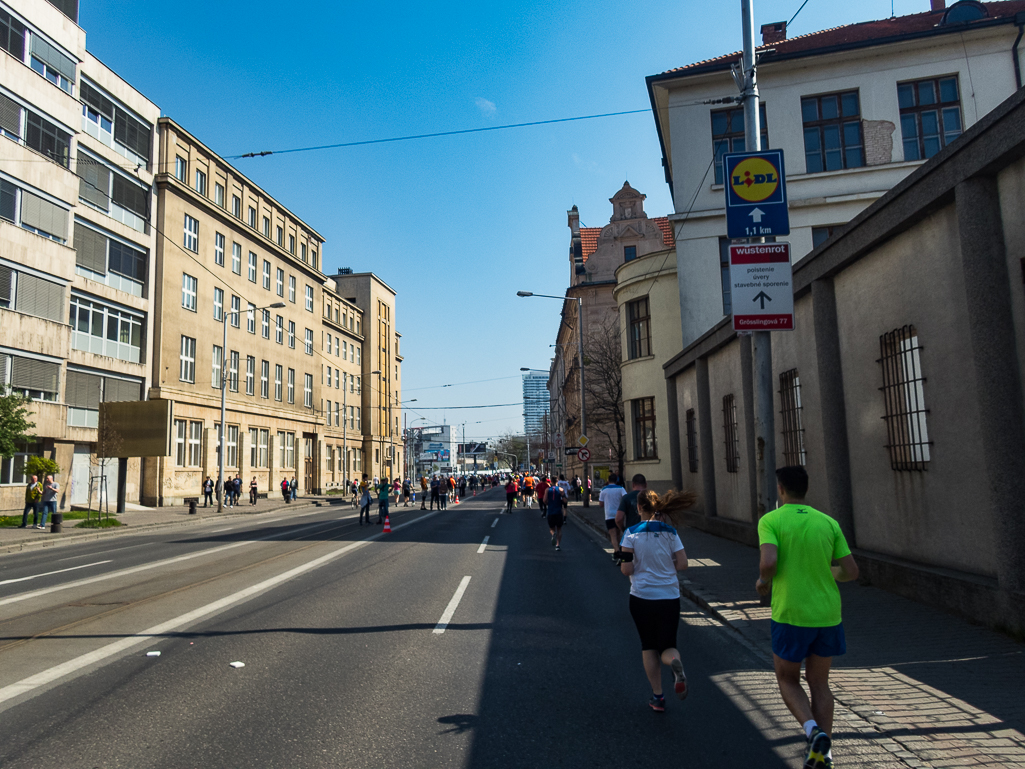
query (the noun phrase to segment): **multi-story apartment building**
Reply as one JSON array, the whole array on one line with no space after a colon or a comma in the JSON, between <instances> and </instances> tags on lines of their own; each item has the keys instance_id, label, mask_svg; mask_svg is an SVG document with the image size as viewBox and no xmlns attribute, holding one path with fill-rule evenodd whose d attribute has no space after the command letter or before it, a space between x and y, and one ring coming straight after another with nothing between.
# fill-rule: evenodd
<instances>
[{"instance_id":1,"label":"multi-story apartment building","mask_svg":"<svg viewBox=\"0 0 1025 769\"><path fill-rule=\"evenodd\" d=\"M403 433L401 429L401 365L403 360L400 350L401 335L395 329L396 292L372 272L355 273L349 268L339 268L338 273L331 276L336 294L353 306L362 308L364 317L363 336L366 340L361 357L357 362L363 381L361 400L356 405L361 406L363 415L362 472L370 477L391 478L409 472L403 465Z\"/></svg>"},{"instance_id":2,"label":"multi-story apartment building","mask_svg":"<svg viewBox=\"0 0 1025 769\"><path fill-rule=\"evenodd\" d=\"M534 371L528 371L523 374L522 381L522 393L524 405L524 430L526 435L535 436L541 435L546 425L546 416L549 412L550 406L547 389L548 376L544 372Z\"/></svg>"},{"instance_id":3,"label":"multi-story apartment building","mask_svg":"<svg viewBox=\"0 0 1025 769\"><path fill-rule=\"evenodd\" d=\"M962 0L945 9L945 0L931 0L931 10L918 14L847 25L787 40L785 23L763 25L763 44L758 48L762 146L784 150L794 262L806 255L1022 86L1020 33L1025 25L1025 1L985 2ZM732 310L728 286L728 257L721 158L725 152L745 150L743 108L720 103L737 94L730 68L740 60L739 51L674 69L646 78L668 182L673 193L683 346L691 344Z\"/></svg>"},{"instance_id":4,"label":"multi-story apartment building","mask_svg":"<svg viewBox=\"0 0 1025 769\"><path fill-rule=\"evenodd\" d=\"M141 399L150 381L148 342L152 332L154 275L153 179L154 129L159 109L86 51L86 34L77 24L77 3L0 0L0 287L0 382L32 398L32 418L40 442L0 465L0 509L21 508L24 459L42 453L55 459L61 468L61 509L86 501L97 492L97 431L99 403ZM141 462L132 460L120 479L128 501L138 500ZM106 467L106 491L113 501L119 479L117 462Z\"/></svg>"},{"instance_id":5,"label":"multi-story apartment building","mask_svg":"<svg viewBox=\"0 0 1025 769\"><path fill-rule=\"evenodd\" d=\"M303 492L316 494L325 484L341 482L336 445L359 444L359 413L354 411L350 434L338 425L342 404L361 390L363 312L326 288L321 268L323 237L172 120L161 117L157 194L158 220L163 236L158 242L153 353L155 374L149 397L174 401L172 456L148 459L146 497L151 504L165 504L196 495L205 476L216 477L222 376L227 380L225 476L242 475L246 489L254 476L262 493L274 490L283 478L296 477Z\"/></svg>"}]
</instances>

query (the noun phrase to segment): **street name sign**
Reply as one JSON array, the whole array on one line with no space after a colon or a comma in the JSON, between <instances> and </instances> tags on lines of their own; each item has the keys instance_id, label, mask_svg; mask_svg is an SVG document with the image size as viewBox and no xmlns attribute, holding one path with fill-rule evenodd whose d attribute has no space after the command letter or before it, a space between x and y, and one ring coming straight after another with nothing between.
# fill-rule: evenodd
<instances>
[{"instance_id":1,"label":"street name sign","mask_svg":"<svg viewBox=\"0 0 1025 769\"><path fill-rule=\"evenodd\" d=\"M568 447L564 449L567 456L572 456L576 455L581 450L576 447Z\"/></svg>"},{"instance_id":2,"label":"street name sign","mask_svg":"<svg viewBox=\"0 0 1025 769\"><path fill-rule=\"evenodd\" d=\"M785 242L736 245L729 246L730 258L731 298L733 313L733 328L737 331L757 331L790 330L794 329L794 314L792 276L790 257L790 244Z\"/></svg>"},{"instance_id":3,"label":"street name sign","mask_svg":"<svg viewBox=\"0 0 1025 769\"><path fill-rule=\"evenodd\" d=\"M726 196L727 234L730 239L788 235L790 231L782 150L765 150L756 152L730 153L723 154L724 185Z\"/></svg>"}]
</instances>

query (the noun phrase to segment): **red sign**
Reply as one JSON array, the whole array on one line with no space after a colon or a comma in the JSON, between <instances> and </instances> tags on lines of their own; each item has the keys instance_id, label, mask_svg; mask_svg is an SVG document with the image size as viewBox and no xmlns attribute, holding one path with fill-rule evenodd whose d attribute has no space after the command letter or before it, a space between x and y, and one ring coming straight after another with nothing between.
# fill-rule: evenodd
<instances>
[{"instance_id":1,"label":"red sign","mask_svg":"<svg viewBox=\"0 0 1025 769\"><path fill-rule=\"evenodd\" d=\"M588 462L590 458L590 453L588 449L582 447L577 454L578 459L582 462Z\"/></svg>"}]
</instances>

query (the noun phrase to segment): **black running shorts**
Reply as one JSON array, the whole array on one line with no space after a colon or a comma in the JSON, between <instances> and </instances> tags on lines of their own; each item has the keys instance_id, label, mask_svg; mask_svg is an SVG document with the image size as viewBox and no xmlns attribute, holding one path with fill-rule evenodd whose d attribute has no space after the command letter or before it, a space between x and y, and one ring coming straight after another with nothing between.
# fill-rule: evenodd
<instances>
[{"instance_id":1,"label":"black running shorts","mask_svg":"<svg viewBox=\"0 0 1025 769\"><path fill-rule=\"evenodd\" d=\"M676 648L680 611L680 599L649 600L630 595L629 604L630 612L640 637L642 650L653 650L661 654L665 649Z\"/></svg>"}]
</instances>

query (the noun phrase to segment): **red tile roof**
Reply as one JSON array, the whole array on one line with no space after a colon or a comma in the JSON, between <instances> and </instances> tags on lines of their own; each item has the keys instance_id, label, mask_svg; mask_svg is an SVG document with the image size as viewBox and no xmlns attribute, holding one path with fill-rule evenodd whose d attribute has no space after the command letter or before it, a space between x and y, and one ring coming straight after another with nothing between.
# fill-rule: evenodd
<instances>
[{"instance_id":1,"label":"red tile roof","mask_svg":"<svg viewBox=\"0 0 1025 769\"><path fill-rule=\"evenodd\" d=\"M580 230L583 260L586 264L587 258L597 250L598 239L603 228L597 227L581 227ZM664 247L669 248L676 247L673 227L667 216L651 220L658 226L662 233Z\"/></svg>"},{"instance_id":2,"label":"red tile roof","mask_svg":"<svg viewBox=\"0 0 1025 769\"><path fill-rule=\"evenodd\" d=\"M766 58L765 63L778 59L823 53L837 49L855 48L892 42L911 36L916 37L947 32L959 32L969 27L1012 21L1016 13L1025 10L1025 0L1005 0L982 3L989 15L977 21L939 25L945 11L933 11L886 19L851 24L811 33L765 45L758 46L758 50L776 49L772 59ZM741 57L741 51L731 53L682 66L662 73L658 78L676 73L688 75L698 71L723 69Z\"/></svg>"}]
</instances>

